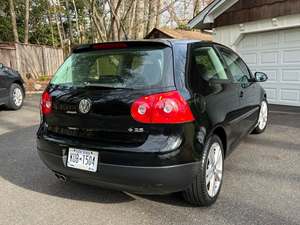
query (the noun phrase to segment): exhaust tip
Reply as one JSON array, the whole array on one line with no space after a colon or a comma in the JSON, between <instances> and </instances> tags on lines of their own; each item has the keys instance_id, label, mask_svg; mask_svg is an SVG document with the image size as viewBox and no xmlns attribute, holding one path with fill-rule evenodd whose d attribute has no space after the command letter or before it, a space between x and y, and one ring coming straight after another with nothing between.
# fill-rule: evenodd
<instances>
[{"instance_id":1,"label":"exhaust tip","mask_svg":"<svg viewBox=\"0 0 300 225\"><path fill-rule=\"evenodd\" d=\"M67 182L68 179L67 178L65 175L59 173L55 173L56 178L61 181L63 182Z\"/></svg>"}]
</instances>

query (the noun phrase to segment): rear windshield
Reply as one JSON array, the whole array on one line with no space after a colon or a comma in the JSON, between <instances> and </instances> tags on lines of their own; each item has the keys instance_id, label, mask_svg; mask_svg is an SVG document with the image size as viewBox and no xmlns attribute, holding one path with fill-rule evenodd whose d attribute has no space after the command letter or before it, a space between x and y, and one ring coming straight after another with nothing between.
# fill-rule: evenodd
<instances>
[{"instance_id":1,"label":"rear windshield","mask_svg":"<svg viewBox=\"0 0 300 225\"><path fill-rule=\"evenodd\" d=\"M154 88L174 86L173 74L172 53L171 48L168 47L164 48L134 48L107 50L102 50L77 53L73 53L64 63L55 74L50 84L65 86L100 86L114 88L142 89L147 88Z\"/></svg>"}]
</instances>

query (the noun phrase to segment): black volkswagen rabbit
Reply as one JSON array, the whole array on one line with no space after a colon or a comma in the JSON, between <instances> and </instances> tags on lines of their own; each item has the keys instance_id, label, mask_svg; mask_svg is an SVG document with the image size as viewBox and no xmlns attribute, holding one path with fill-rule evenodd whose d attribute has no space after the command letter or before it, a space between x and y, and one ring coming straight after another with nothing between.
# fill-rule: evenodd
<instances>
[{"instance_id":1,"label":"black volkswagen rabbit","mask_svg":"<svg viewBox=\"0 0 300 225\"><path fill-rule=\"evenodd\" d=\"M0 63L0 105L4 105L8 108L13 110L17 110L21 108L23 105L25 94L24 82L19 73L11 68L7 67Z\"/></svg>"},{"instance_id":2,"label":"black volkswagen rabbit","mask_svg":"<svg viewBox=\"0 0 300 225\"><path fill-rule=\"evenodd\" d=\"M238 55L228 48L215 43L208 42L173 40L152 40L148 41L133 41L84 45L74 50L72 54L58 70L42 96L41 103L41 123L37 136L37 146L40 157L60 180L72 180L124 191L143 194L164 194L182 191L185 199L190 203L201 206L209 206L215 202L221 190L224 172L224 160L244 136L250 133L261 133L266 129L268 116L268 106L265 92L258 82L267 81L267 76L263 73L252 74L248 67Z\"/></svg>"}]
</instances>

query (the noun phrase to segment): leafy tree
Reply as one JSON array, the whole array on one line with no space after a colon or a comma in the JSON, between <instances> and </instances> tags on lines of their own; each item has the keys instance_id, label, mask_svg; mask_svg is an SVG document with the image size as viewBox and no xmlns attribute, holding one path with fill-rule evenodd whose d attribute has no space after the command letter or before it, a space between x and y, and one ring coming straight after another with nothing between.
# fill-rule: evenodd
<instances>
[{"instance_id":1,"label":"leafy tree","mask_svg":"<svg viewBox=\"0 0 300 225\"><path fill-rule=\"evenodd\" d=\"M19 41L22 43L27 42L27 33L29 43L36 44L43 44L57 46L68 46L69 42L73 45L84 43L98 42L125 39L127 35L129 39L141 39L155 27L168 26L187 29L186 22L190 19L212 0L10 0L8 1L0 1L0 42L8 42ZM17 29L14 29L14 15L16 15L16 20ZM14 14L10 11L13 5ZM28 27L26 22L28 17Z\"/></svg>"}]
</instances>

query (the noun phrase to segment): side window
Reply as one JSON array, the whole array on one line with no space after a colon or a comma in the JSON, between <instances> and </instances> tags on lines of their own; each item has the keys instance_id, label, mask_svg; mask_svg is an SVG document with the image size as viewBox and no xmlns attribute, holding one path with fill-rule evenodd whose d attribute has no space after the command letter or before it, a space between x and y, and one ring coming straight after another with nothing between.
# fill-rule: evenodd
<instances>
[{"instance_id":1,"label":"side window","mask_svg":"<svg viewBox=\"0 0 300 225\"><path fill-rule=\"evenodd\" d=\"M221 48L220 51L225 61L226 62L231 73L235 82L244 83L248 83L248 79L252 78L251 77L251 75L246 65L238 55L228 50Z\"/></svg>"},{"instance_id":2,"label":"side window","mask_svg":"<svg viewBox=\"0 0 300 225\"><path fill-rule=\"evenodd\" d=\"M198 48L195 48L192 53L192 66L191 71L192 69L193 76L200 76L201 79L205 81L214 80L228 80L228 77L226 73L222 63L220 59L215 51L212 47L202 47Z\"/></svg>"}]
</instances>

